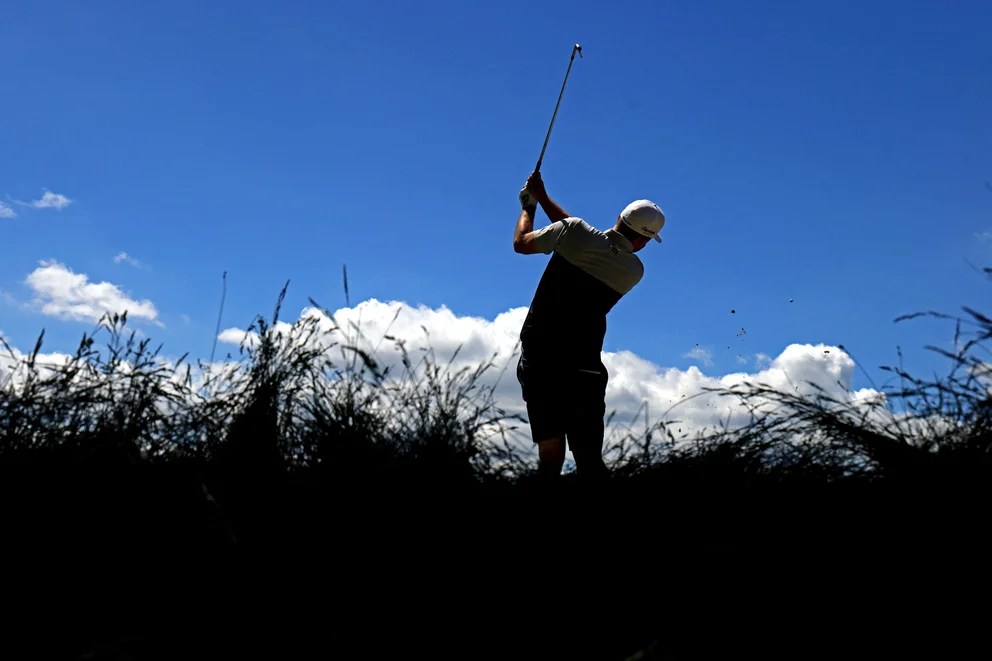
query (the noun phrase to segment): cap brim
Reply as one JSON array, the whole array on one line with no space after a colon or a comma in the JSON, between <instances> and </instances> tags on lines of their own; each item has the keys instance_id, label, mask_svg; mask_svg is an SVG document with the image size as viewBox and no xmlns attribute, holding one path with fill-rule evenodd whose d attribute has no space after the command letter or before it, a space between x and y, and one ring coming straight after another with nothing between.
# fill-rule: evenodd
<instances>
[{"instance_id":1,"label":"cap brim","mask_svg":"<svg viewBox=\"0 0 992 661\"><path fill-rule=\"evenodd\" d=\"M652 237L656 242L661 243L662 241L662 240L659 234L657 234Z\"/></svg>"}]
</instances>

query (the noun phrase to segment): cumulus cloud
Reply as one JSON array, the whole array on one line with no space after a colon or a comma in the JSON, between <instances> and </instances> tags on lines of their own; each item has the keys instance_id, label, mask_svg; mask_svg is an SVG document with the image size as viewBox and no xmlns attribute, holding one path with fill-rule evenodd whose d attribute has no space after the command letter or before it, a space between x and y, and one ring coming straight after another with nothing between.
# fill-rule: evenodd
<instances>
[{"instance_id":1,"label":"cumulus cloud","mask_svg":"<svg viewBox=\"0 0 992 661\"><path fill-rule=\"evenodd\" d=\"M94 283L84 274L77 274L64 265L56 261L42 261L39 267L27 276L25 282L34 294L32 305L43 314L63 319L86 321L97 321L106 313L127 313L130 319L143 319L158 325L158 312L151 301L130 299L117 285L107 282Z\"/></svg>"},{"instance_id":2,"label":"cumulus cloud","mask_svg":"<svg viewBox=\"0 0 992 661\"><path fill-rule=\"evenodd\" d=\"M8 205L0 201L0 219L7 218L13 218L17 215L15 211Z\"/></svg>"},{"instance_id":3,"label":"cumulus cloud","mask_svg":"<svg viewBox=\"0 0 992 661\"><path fill-rule=\"evenodd\" d=\"M992 231L986 231L979 233L975 233L975 237L982 243L992 243Z\"/></svg>"},{"instance_id":4,"label":"cumulus cloud","mask_svg":"<svg viewBox=\"0 0 992 661\"><path fill-rule=\"evenodd\" d=\"M8 343L1 332L0 339L4 339L4 343L0 343L0 387L4 387L12 382L16 384L23 383L28 375L27 360L28 356ZM72 358L69 354L57 353L39 353L35 358L35 365L43 369L47 367L58 368L68 363Z\"/></svg>"},{"instance_id":5,"label":"cumulus cloud","mask_svg":"<svg viewBox=\"0 0 992 661\"><path fill-rule=\"evenodd\" d=\"M839 402L866 409L885 401L885 394L870 389L852 390L855 362L842 348L821 344L790 344L776 356L759 355L760 368L726 374L707 374L697 366L681 369L660 365L628 351L605 352L602 359L610 374L606 397L607 411L612 415L607 442L619 431L642 429L645 422L674 425L668 429L686 439L712 429L748 425L752 415L739 398L719 394L744 384L757 384L787 393L806 395L822 392ZM457 315L448 308L415 307L401 302L372 300L328 313L313 307L304 308L299 317L315 325L319 332L312 334L291 334L292 325L281 321L270 329L281 337L316 344L337 361L352 359L356 353L344 350L345 345L359 348L392 374L401 374L412 364L415 371L425 358L452 373L489 364L477 383L483 391L491 391L496 405L509 415L526 419L526 410L515 375L519 331L528 309L516 307L490 319ZM74 318L96 319L101 310L123 311L133 304L115 285L89 283L85 275L75 274L58 262L47 262L29 276L29 284L52 309L47 313ZM218 340L228 345L255 347L260 339L254 330L228 328L218 335ZM204 377L231 378L241 369L237 360L201 365ZM509 436L523 451L533 451L527 425L520 422ZM12 378L22 355L16 353L0 360L0 382ZM63 355L53 354L44 359L54 365L67 359ZM156 321L154 306L147 302L146 320Z\"/></svg>"},{"instance_id":6,"label":"cumulus cloud","mask_svg":"<svg viewBox=\"0 0 992 661\"><path fill-rule=\"evenodd\" d=\"M311 340L331 351L338 361L353 360L353 352L342 352L343 345L356 347L375 359L379 367L400 375L405 369L402 363L405 354L412 366L428 360L454 371L492 363L480 379L479 386L492 389L498 405L511 415L522 415L525 411L515 376L517 349L517 336L527 312L526 308L517 308L501 314L492 320L476 317L459 316L444 306L434 309L423 306L415 307L396 301L386 302L370 299L350 308L342 308L327 315L317 308L306 308L300 316L316 323L323 333ZM223 331L217 339L227 344L250 347L258 342L258 336L240 329L233 328ZM291 325L281 322L274 327L274 332L286 335Z\"/></svg>"},{"instance_id":7,"label":"cumulus cloud","mask_svg":"<svg viewBox=\"0 0 992 661\"><path fill-rule=\"evenodd\" d=\"M708 349L698 346L696 346L682 356L699 362L706 366L713 366L712 354Z\"/></svg>"},{"instance_id":8,"label":"cumulus cloud","mask_svg":"<svg viewBox=\"0 0 992 661\"><path fill-rule=\"evenodd\" d=\"M120 264L123 263L132 266L136 268L142 268L142 263L132 257L127 253L121 250L113 259L114 263Z\"/></svg>"},{"instance_id":9,"label":"cumulus cloud","mask_svg":"<svg viewBox=\"0 0 992 661\"><path fill-rule=\"evenodd\" d=\"M52 208L60 210L70 205L73 201L64 195L51 192L52 191L45 191L41 198L30 202L29 205L38 209Z\"/></svg>"},{"instance_id":10,"label":"cumulus cloud","mask_svg":"<svg viewBox=\"0 0 992 661\"><path fill-rule=\"evenodd\" d=\"M847 399L855 364L848 355L835 347L824 345L791 344L764 369L754 373L745 372L708 376L694 366L684 371L673 368L662 368L629 352L607 354L604 363L610 368L612 392L608 389L607 400L617 411L635 415L641 404L647 401L662 418L683 421L690 427L701 428L718 426L729 420L732 425L746 423L748 412L735 401L712 392L750 383L762 384L780 391L813 394L818 388L842 400Z\"/></svg>"},{"instance_id":11,"label":"cumulus cloud","mask_svg":"<svg viewBox=\"0 0 992 661\"><path fill-rule=\"evenodd\" d=\"M240 346L244 345L249 348L256 346L259 338L257 334L234 328L223 330L218 337L219 342Z\"/></svg>"},{"instance_id":12,"label":"cumulus cloud","mask_svg":"<svg viewBox=\"0 0 992 661\"><path fill-rule=\"evenodd\" d=\"M758 371L709 376L694 365L685 370L661 366L627 351L602 354L610 376L605 403L616 424L631 424L644 416L645 408L651 421L677 422L686 433L749 422L750 414L737 399L710 392L752 382L789 392L811 395L817 386L841 401L869 401L874 391L850 392L855 363L842 349L828 345L790 344L775 359L760 353ZM483 375L482 385L492 387L496 403L509 414L527 415L514 372L518 353L517 337L528 309L517 307L490 319L457 315L448 308L413 307L401 302L382 302L375 299L335 311L328 317L315 308L305 308L300 317L312 317L328 334L318 341L339 350L341 344L354 344L375 358L382 368L401 369L401 345L413 360L432 350L436 364L450 364L452 370L473 367L492 361L492 368ZM243 330L230 328L217 338L227 344L252 346L259 338ZM289 324L279 323L275 332L288 333Z\"/></svg>"}]
</instances>

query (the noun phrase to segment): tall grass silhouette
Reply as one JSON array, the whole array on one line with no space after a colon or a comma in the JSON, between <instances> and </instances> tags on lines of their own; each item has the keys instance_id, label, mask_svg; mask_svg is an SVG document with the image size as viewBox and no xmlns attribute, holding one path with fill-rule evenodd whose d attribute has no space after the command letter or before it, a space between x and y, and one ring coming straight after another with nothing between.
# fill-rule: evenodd
<instances>
[{"instance_id":1,"label":"tall grass silhouette","mask_svg":"<svg viewBox=\"0 0 992 661\"><path fill-rule=\"evenodd\" d=\"M390 336L366 338L355 324L338 325L332 314L316 305L292 325L278 321L286 288L282 289L271 320L258 316L246 331L235 361L191 364L183 357L171 363L160 357L161 348L127 330L127 314L104 316L93 332L84 335L75 353L54 361L41 360L43 332L32 352L22 357L4 342L10 368L0 385L0 456L4 461L43 455L49 459L95 456L133 462L193 459L248 468L294 471L318 467L344 476L363 471L421 469L433 476L471 481L518 472L517 454L506 442L505 433L519 422L496 406L493 386L484 385L482 376L498 368L495 358L475 367L452 368L458 352L442 363L429 345L413 354L402 340ZM400 369L383 365L375 354L386 342L400 355Z\"/></svg>"},{"instance_id":2,"label":"tall grass silhouette","mask_svg":"<svg viewBox=\"0 0 992 661\"><path fill-rule=\"evenodd\" d=\"M648 479L652 470L670 471L677 467L720 470L728 477L781 481L892 483L941 480L946 487L982 486L992 474L992 431L990 427L992 375L988 341L992 335L991 318L967 306L962 317L934 311L906 315L895 320L902 323L925 315L954 323L953 349L926 346L947 360L948 369L945 375L921 379L899 366L880 366L895 377L894 384L874 388L870 397L859 397L839 384L832 390L811 381L795 388L778 387L749 378L731 387L705 389L695 397L712 394L738 402L748 414L747 424L697 430L691 438L673 433L682 423L666 419L677 414L675 406L660 420L613 425L607 452L616 475Z\"/></svg>"},{"instance_id":3,"label":"tall grass silhouette","mask_svg":"<svg viewBox=\"0 0 992 661\"><path fill-rule=\"evenodd\" d=\"M245 331L237 354L222 361L167 360L159 347L129 328L126 314L106 315L70 355L43 355L44 332L25 356L6 343L0 378L0 494L11 513L7 529L27 555L63 550L61 559L42 570L61 589L118 594L166 618L147 595L203 590L229 609L299 575L344 599L361 601L371 591L406 600L408 622L426 622L416 595L437 590L442 575L447 596L479 606L481 595L501 592L484 579L468 591L458 577L489 575L528 595L528 561L555 553L580 580L559 587L579 603L591 604L587 573L597 562L635 559L601 586L614 602L638 604L637 612L607 612L574 643L597 658L644 657L677 647L686 659L699 641L675 644L675 623L693 625L650 594L691 605L700 585L727 579L727 554L756 563L802 521L804 530L847 542L880 520L905 522L948 538L951 520L977 520L988 501L992 455L992 374L988 353L992 319L970 307L960 316L928 311L956 327L953 349L930 347L950 363L946 376L924 379L890 366L895 383L864 399L815 385L791 392L753 381L706 393L739 401L748 413L748 423L681 435L676 408L653 420L644 408L627 423L611 419L605 454L613 478L593 485L565 478L555 490L536 486L528 443L518 444L526 422L499 407L495 392L514 356L495 356L475 366L435 353L427 330L418 344L385 332L369 338L359 322L341 321L314 301L292 324L280 320L285 286L270 317L258 316ZM110 619L72 610L65 619L88 622L81 632L50 643L45 652L115 659L115 654L154 658L165 635L136 609L120 606ZM312 632L310 639L332 648L346 637L350 620L341 619L326 636ZM484 629L451 606L443 611L480 639ZM676 557L647 541L656 536L678 541L687 556ZM192 602L183 607L205 621L213 616ZM293 591L282 593L284 607L304 618L292 605ZM523 638L504 633L507 650ZM557 637L544 650L563 650ZM355 586L339 577L354 572Z\"/></svg>"}]
</instances>

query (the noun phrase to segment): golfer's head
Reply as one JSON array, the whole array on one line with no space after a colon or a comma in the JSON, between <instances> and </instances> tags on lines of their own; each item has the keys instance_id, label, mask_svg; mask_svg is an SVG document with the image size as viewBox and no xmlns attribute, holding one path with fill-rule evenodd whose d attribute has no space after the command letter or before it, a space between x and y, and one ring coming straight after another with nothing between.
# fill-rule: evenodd
<instances>
[{"instance_id":1,"label":"golfer's head","mask_svg":"<svg viewBox=\"0 0 992 661\"><path fill-rule=\"evenodd\" d=\"M665 223L665 215L658 205L651 201L642 199L634 201L625 207L618 217L618 227L625 230L624 234L630 239L636 251L644 247L650 238L661 243L660 232Z\"/></svg>"}]
</instances>

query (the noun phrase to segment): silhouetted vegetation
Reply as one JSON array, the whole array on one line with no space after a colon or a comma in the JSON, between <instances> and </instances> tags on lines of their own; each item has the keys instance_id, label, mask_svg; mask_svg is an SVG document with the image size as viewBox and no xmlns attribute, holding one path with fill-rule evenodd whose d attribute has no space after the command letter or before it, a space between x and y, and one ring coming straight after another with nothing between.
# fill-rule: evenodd
<instances>
[{"instance_id":1,"label":"silhouetted vegetation","mask_svg":"<svg viewBox=\"0 0 992 661\"><path fill-rule=\"evenodd\" d=\"M552 489L531 479L532 457L511 440L526 424L501 410L483 375L504 368L507 357L466 368L386 335L373 343L320 308L290 325L278 322L282 295L273 315L251 324L237 357L217 364L164 361L159 348L127 328L126 315L107 316L69 357L42 361L42 337L26 357L5 346L13 367L0 383L0 478L7 534L6 571L16 585L8 594L24 622L48 633L7 637L8 645L44 658L300 657L306 649L326 657L428 655L445 658L707 658L725 648L770 653L769 639L743 639L726 626L753 611L753 594L795 599L790 582L772 575L801 576L810 591L825 589L832 580L877 581L862 565L900 553L933 564L980 553L992 468L992 405L988 351L992 319L967 307L962 318L931 312L956 324L954 350L935 348L951 365L947 376L926 381L893 366L896 385L869 399L840 398L819 387L811 397L750 382L718 393L745 404L751 423L677 438L669 421L648 422L643 429L612 425L607 453L612 479L587 485L568 475ZM385 342L400 359L390 368L373 349ZM541 629L545 617L570 626Z\"/></svg>"}]
</instances>

